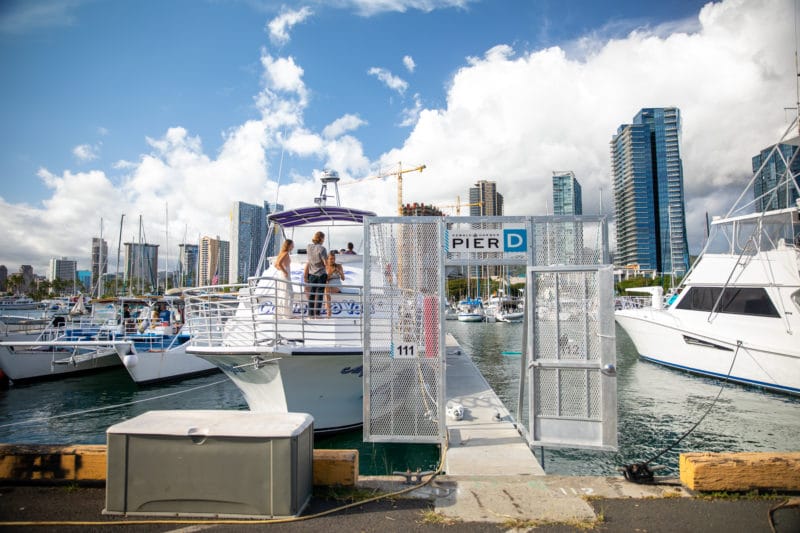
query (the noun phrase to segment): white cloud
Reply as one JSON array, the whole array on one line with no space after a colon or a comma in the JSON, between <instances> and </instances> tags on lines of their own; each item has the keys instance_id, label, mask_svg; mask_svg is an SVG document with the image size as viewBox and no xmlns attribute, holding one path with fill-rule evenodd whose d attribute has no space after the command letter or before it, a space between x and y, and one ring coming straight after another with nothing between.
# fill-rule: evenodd
<instances>
[{"instance_id":1,"label":"white cloud","mask_svg":"<svg viewBox=\"0 0 800 533\"><path fill-rule=\"evenodd\" d=\"M373 67L368 70L368 74L374 76L386 86L391 89L396 91L402 95L408 87L408 83L401 78L392 74L389 70L378 67Z\"/></svg>"},{"instance_id":2,"label":"white cloud","mask_svg":"<svg viewBox=\"0 0 800 533\"><path fill-rule=\"evenodd\" d=\"M267 25L267 29L272 43L278 45L282 45L288 43L290 39L289 32L295 25L302 22L314 13L307 7L303 7L298 10L284 10L281 14L270 21Z\"/></svg>"},{"instance_id":3,"label":"white cloud","mask_svg":"<svg viewBox=\"0 0 800 533\"><path fill-rule=\"evenodd\" d=\"M403 63L407 70L411 73L413 73L416 67L416 66L415 62L411 56L407 55L403 57Z\"/></svg>"},{"instance_id":4,"label":"white cloud","mask_svg":"<svg viewBox=\"0 0 800 533\"><path fill-rule=\"evenodd\" d=\"M9 34L18 35L45 28L71 26L75 24L76 18L72 12L87 0L52 0L48 2L10 2L0 10L0 34Z\"/></svg>"},{"instance_id":5,"label":"white cloud","mask_svg":"<svg viewBox=\"0 0 800 533\"><path fill-rule=\"evenodd\" d=\"M79 162L88 162L97 159L99 156L99 152L100 144L95 145L82 144L73 148L72 152L73 154Z\"/></svg>"},{"instance_id":6,"label":"white cloud","mask_svg":"<svg viewBox=\"0 0 800 533\"><path fill-rule=\"evenodd\" d=\"M413 126L417 121L422 110L422 102L419 93L415 93L413 98L415 103L412 107L404 109L402 113L402 120L399 126L404 127Z\"/></svg>"},{"instance_id":7,"label":"white cloud","mask_svg":"<svg viewBox=\"0 0 800 533\"><path fill-rule=\"evenodd\" d=\"M346 114L325 127L321 135L327 139L336 138L347 132L356 130L356 129L365 124L365 122L359 116L351 114Z\"/></svg>"},{"instance_id":8,"label":"white cloud","mask_svg":"<svg viewBox=\"0 0 800 533\"><path fill-rule=\"evenodd\" d=\"M463 8L476 0L341 0L340 4L347 5L352 5L358 12L364 16L371 16L379 13L388 12L404 12L410 9L418 10L428 12L438 9L451 8Z\"/></svg>"},{"instance_id":9,"label":"white cloud","mask_svg":"<svg viewBox=\"0 0 800 533\"><path fill-rule=\"evenodd\" d=\"M630 122L641 107L679 106L683 118L682 145L690 247L695 252L702 241L704 211L721 214L742 190L750 174L750 157L772 143L785 127L783 107L793 102L793 61L785 43L792 43L792 4L784 0L731 0L704 6L699 16L699 31L665 36L642 30L604 43L578 61L556 47L517 55L507 44L489 50L482 59L474 58L452 78L445 109L420 111L418 122L402 148L385 153L381 160L424 162L432 179L405 181L407 200L449 204L478 179L494 179L505 198L506 214L544 214L545 205L552 204L550 178L554 169L572 169L583 186L584 214L598 213L600 190L604 190L606 212L612 212L609 143L619 125Z\"/></svg>"}]
</instances>

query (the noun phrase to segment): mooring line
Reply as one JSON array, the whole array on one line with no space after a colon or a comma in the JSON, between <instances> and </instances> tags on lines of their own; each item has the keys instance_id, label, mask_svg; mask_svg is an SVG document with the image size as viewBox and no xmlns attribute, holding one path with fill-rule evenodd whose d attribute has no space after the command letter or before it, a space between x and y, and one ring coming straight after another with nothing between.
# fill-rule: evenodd
<instances>
[{"instance_id":1,"label":"mooring line","mask_svg":"<svg viewBox=\"0 0 800 533\"><path fill-rule=\"evenodd\" d=\"M226 379L208 384L202 385L181 391L161 395L125 403L79 411L46 417L34 418L0 425L0 429L13 426L45 421L60 418L85 414L105 410L128 406L149 401L161 399L186 393L217 385L229 381Z\"/></svg>"}]
</instances>

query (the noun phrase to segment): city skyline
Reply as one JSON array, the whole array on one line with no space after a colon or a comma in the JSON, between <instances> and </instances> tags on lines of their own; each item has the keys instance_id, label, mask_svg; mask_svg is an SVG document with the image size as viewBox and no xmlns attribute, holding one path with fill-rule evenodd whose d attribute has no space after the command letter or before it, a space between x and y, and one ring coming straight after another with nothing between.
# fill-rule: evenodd
<instances>
[{"instance_id":1,"label":"city skyline","mask_svg":"<svg viewBox=\"0 0 800 533\"><path fill-rule=\"evenodd\" d=\"M0 265L31 264L43 272L50 257L82 257L99 227L126 215L123 240L133 241L131 218L141 213L149 241L173 251L166 241L194 241L197 235L226 235L230 205L237 199L279 202L291 208L309 204L319 188L317 178L324 167L339 171L345 205L367 205L381 216L396 212L395 179L363 180L398 167L426 165L425 172L405 175L405 200L449 206L473 179L493 180L505 193L505 215L543 215L550 196L549 180L552 169L569 168L581 178L585 214L598 213L601 189L609 189L608 135L638 108L675 106L682 110L688 237L695 251L703 240L705 212L724 214L750 175L749 157L771 143L787 125L784 108L795 104L794 13L790 0L753 0L634 2L630 0L557 2L450 0L371 2L167 2L57 2L14 3L0 13L0 62L9 81L1 86L0 165ZM406 29L401 39L385 39L399 28Z\"/></svg>"}]
</instances>

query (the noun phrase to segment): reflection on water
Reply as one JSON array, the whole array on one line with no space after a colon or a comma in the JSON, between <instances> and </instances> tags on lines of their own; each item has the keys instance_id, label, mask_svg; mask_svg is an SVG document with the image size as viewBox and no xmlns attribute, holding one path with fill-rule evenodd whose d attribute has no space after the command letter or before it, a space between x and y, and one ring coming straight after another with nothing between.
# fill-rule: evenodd
<instances>
[{"instance_id":1,"label":"reflection on water","mask_svg":"<svg viewBox=\"0 0 800 533\"><path fill-rule=\"evenodd\" d=\"M631 341L621 328L617 327L618 409L618 453L575 449L545 449L545 470L551 474L574 475L616 475L618 466L648 460L670 446L696 423L708 409L719 391L722 381L695 376L640 360ZM693 451L796 451L798 447L797 435L800 431L800 399L727 383L718 401L700 425L676 446L652 463L667 467L659 474L678 474L679 453ZM521 350L522 324L464 323L452 321L447 323L448 329L474 361L511 413L516 415L520 367L519 358L500 355L504 352Z\"/></svg>"},{"instance_id":2,"label":"reflection on water","mask_svg":"<svg viewBox=\"0 0 800 533\"><path fill-rule=\"evenodd\" d=\"M222 373L159 386L137 387L121 367L98 374L76 377L0 390L0 442L40 444L103 444L107 427L151 410L182 409L247 409L246 404L237 388ZM545 468L548 473L567 475L616 475L620 465L647 460L674 442L703 415L719 390L720 381L694 376L639 360L627 335L617 327L618 401L619 451L614 453L569 449L545 450ZM708 416L692 434L653 463L667 466L666 474L678 473L678 453L690 451L796 451L800 424L800 399L729 384ZM502 353L521 350L522 324L488 323L464 323L449 320L447 328L471 357L512 414L516 414L520 358ZM375 444L363 443L361 430L343 435L318 440L315 446L323 448L358 448L362 474L380 474L400 470L434 469L438 459L437 447L429 445ZM43 420L24 425L17 422L37 419ZM105 406L116 406L111 409L94 410Z\"/></svg>"}]
</instances>

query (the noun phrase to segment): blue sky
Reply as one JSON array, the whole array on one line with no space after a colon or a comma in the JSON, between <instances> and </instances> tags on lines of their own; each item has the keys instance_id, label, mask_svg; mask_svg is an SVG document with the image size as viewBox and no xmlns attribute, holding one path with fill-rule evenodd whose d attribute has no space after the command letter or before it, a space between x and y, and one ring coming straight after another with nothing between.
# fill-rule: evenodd
<instances>
[{"instance_id":1,"label":"blue sky","mask_svg":"<svg viewBox=\"0 0 800 533\"><path fill-rule=\"evenodd\" d=\"M739 191L749 171L749 157L771 142L785 123L783 108L794 103L792 0L661 1L346 0L298 2L243 0L55 0L6 2L0 8L0 59L5 81L0 87L0 223L9 230L0 235L0 260L12 273L24 262L42 273L50 257L68 256L88 269L90 244L103 219L109 246L115 249L120 215L143 218L149 241L159 242L167 227L176 234L228 236L228 212L233 201L279 201L290 206L307 204L319 189L315 177L322 168L336 168L346 181L361 179L398 163L428 165L424 175L406 180L405 200L450 205L478 179L493 179L506 197L507 214L545 214L552 170L573 169L584 188L585 213L597 213L603 187L606 211L611 212L608 143L617 126L630 121L640 107L678 105L684 116L683 155L693 249L697 249L705 210L721 213ZM371 204L379 214L394 214L394 181L374 181L342 188L345 203ZM124 239L136 230L128 224Z\"/></svg>"}]
</instances>

